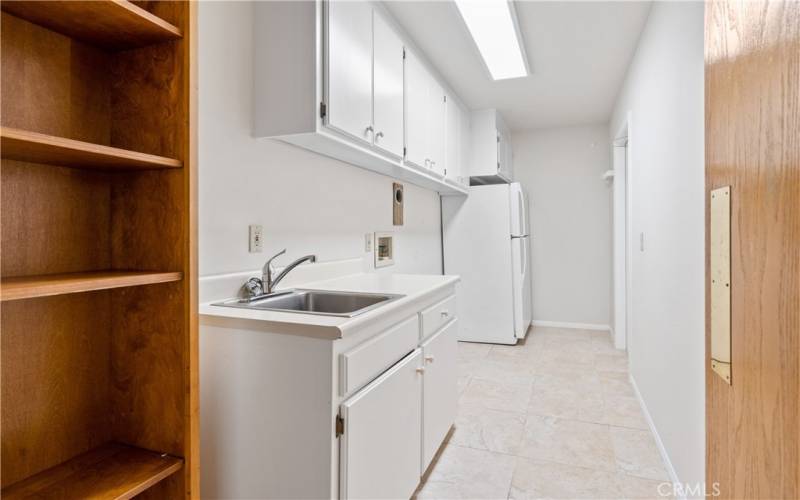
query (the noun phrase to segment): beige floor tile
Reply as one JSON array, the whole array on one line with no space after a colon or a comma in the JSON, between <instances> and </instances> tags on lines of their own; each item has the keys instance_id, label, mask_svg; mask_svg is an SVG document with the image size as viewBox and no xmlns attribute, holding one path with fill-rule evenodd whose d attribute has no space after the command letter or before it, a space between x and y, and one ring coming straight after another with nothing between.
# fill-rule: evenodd
<instances>
[{"instance_id":1,"label":"beige floor tile","mask_svg":"<svg viewBox=\"0 0 800 500\"><path fill-rule=\"evenodd\" d=\"M490 380L473 377L470 382L460 400L461 404L467 405L471 404L481 406L488 409L521 413L525 413L529 403L533 381L505 380Z\"/></svg>"},{"instance_id":2,"label":"beige floor tile","mask_svg":"<svg viewBox=\"0 0 800 500\"><path fill-rule=\"evenodd\" d=\"M522 447L519 455L530 458L551 461L571 465L610 471L616 471L614 451L608 426L599 424L532 415L528 415Z\"/></svg>"},{"instance_id":3,"label":"beige floor tile","mask_svg":"<svg viewBox=\"0 0 800 500\"><path fill-rule=\"evenodd\" d=\"M606 422L610 425L645 430L649 429L640 405L639 400L633 397L606 396L605 401L605 410Z\"/></svg>"},{"instance_id":4,"label":"beige floor tile","mask_svg":"<svg viewBox=\"0 0 800 500\"><path fill-rule=\"evenodd\" d=\"M614 452L619 469L629 475L647 479L668 481L669 477L650 431L617 427L611 427L610 432L613 443Z\"/></svg>"},{"instance_id":5,"label":"beige floor tile","mask_svg":"<svg viewBox=\"0 0 800 500\"><path fill-rule=\"evenodd\" d=\"M526 415L522 413L506 412L487 409L479 405L461 404L459 408L454 431L450 442L457 445L509 454L516 454L519 450L521 440L525 425Z\"/></svg>"},{"instance_id":6,"label":"beige floor tile","mask_svg":"<svg viewBox=\"0 0 800 500\"><path fill-rule=\"evenodd\" d=\"M457 382L457 390L459 399L463 394L471 379L471 375L459 375Z\"/></svg>"},{"instance_id":7,"label":"beige floor tile","mask_svg":"<svg viewBox=\"0 0 800 500\"><path fill-rule=\"evenodd\" d=\"M624 352L619 352L617 353L607 354L597 353L595 356L595 368L597 371L616 372L628 372L628 360Z\"/></svg>"},{"instance_id":8,"label":"beige floor tile","mask_svg":"<svg viewBox=\"0 0 800 500\"><path fill-rule=\"evenodd\" d=\"M510 499L537 499L541 498L564 499L606 499L619 498L621 494L620 485L617 479L617 473L542 461L519 458L512 480Z\"/></svg>"},{"instance_id":9,"label":"beige floor tile","mask_svg":"<svg viewBox=\"0 0 800 500\"><path fill-rule=\"evenodd\" d=\"M418 499L506 499L509 491L516 461L516 457L480 450L450 444L443 452L424 485L420 489L417 495Z\"/></svg>"},{"instance_id":10,"label":"beige floor tile","mask_svg":"<svg viewBox=\"0 0 800 500\"><path fill-rule=\"evenodd\" d=\"M573 377L546 375L539 376L535 380L530 402L527 413L538 415L558 417L596 423L606 423L606 414L602 389L599 377L594 374L578 374Z\"/></svg>"},{"instance_id":11,"label":"beige floor tile","mask_svg":"<svg viewBox=\"0 0 800 500\"><path fill-rule=\"evenodd\" d=\"M598 371L598 375L602 383L604 395L609 398L616 397L626 397L635 398L635 393L627 372L614 372Z\"/></svg>"},{"instance_id":12,"label":"beige floor tile","mask_svg":"<svg viewBox=\"0 0 800 500\"><path fill-rule=\"evenodd\" d=\"M508 359L504 360L492 359L488 358L472 363L469 369L469 373L475 378L479 378L487 380L494 380L500 382L515 382L520 383L524 382L529 383L533 381L536 370L536 360L533 358L529 359L523 358L515 358L513 361Z\"/></svg>"},{"instance_id":13,"label":"beige floor tile","mask_svg":"<svg viewBox=\"0 0 800 500\"><path fill-rule=\"evenodd\" d=\"M467 342L458 342L458 356L459 360L470 361L478 360L484 358L489 352L492 346L491 344Z\"/></svg>"},{"instance_id":14,"label":"beige floor tile","mask_svg":"<svg viewBox=\"0 0 800 500\"><path fill-rule=\"evenodd\" d=\"M617 478L618 488L620 492L620 498L629 499L649 499L658 500L674 498L671 482L666 481L646 479L628 475L624 473L618 473Z\"/></svg>"}]
</instances>

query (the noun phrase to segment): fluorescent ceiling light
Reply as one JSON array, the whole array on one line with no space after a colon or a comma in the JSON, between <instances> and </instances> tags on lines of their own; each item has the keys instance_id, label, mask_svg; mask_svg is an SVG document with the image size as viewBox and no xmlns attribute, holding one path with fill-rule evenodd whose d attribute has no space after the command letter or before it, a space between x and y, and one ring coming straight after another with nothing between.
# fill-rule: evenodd
<instances>
[{"instance_id":1,"label":"fluorescent ceiling light","mask_svg":"<svg viewBox=\"0 0 800 500\"><path fill-rule=\"evenodd\" d=\"M523 77L528 75L527 66L511 5L507 0L454 0L459 11L493 79L497 80Z\"/></svg>"}]
</instances>

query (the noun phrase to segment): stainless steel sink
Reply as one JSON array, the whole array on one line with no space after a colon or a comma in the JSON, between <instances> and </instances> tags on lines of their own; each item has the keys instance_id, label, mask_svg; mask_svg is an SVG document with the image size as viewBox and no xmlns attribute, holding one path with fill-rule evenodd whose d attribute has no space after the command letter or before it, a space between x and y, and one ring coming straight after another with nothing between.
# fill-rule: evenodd
<instances>
[{"instance_id":1,"label":"stainless steel sink","mask_svg":"<svg viewBox=\"0 0 800 500\"><path fill-rule=\"evenodd\" d=\"M292 290L284 292L280 292L259 298L249 299L234 299L212 305L220 306L262 310L346 317L353 317L403 297L403 295L324 291L316 290Z\"/></svg>"}]
</instances>

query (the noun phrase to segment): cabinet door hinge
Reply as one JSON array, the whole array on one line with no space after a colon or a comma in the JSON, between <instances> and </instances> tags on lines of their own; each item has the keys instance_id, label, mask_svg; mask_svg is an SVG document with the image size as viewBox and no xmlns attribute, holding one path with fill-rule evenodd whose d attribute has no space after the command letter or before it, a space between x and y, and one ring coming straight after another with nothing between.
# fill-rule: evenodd
<instances>
[{"instance_id":1,"label":"cabinet door hinge","mask_svg":"<svg viewBox=\"0 0 800 500\"><path fill-rule=\"evenodd\" d=\"M445 102L447 102L447 97L445 94L443 97L443 102L447 103Z\"/></svg>"},{"instance_id":2,"label":"cabinet door hinge","mask_svg":"<svg viewBox=\"0 0 800 500\"><path fill-rule=\"evenodd\" d=\"M406 58L406 51L405 46L403 49L402 56L405 61Z\"/></svg>"},{"instance_id":3,"label":"cabinet door hinge","mask_svg":"<svg viewBox=\"0 0 800 500\"><path fill-rule=\"evenodd\" d=\"M335 431L336 439L344 434L344 419L340 416L342 415L338 415L336 416L335 425Z\"/></svg>"},{"instance_id":4,"label":"cabinet door hinge","mask_svg":"<svg viewBox=\"0 0 800 500\"><path fill-rule=\"evenodd\" d=\"M321 118L325 118L327 113L327 107L325 103L321 101L320 106L320 116Z\"/></svg>"},{"instance_id":5,"label":"cabinet door hinge","mask_svg":"<svg viewBox=\"0 0 800 500\"><path fill-rule=\"evenodd\" d=\"M403 147L403 158L405 159L407 155L407 148L405 147Z\"/></svg>"}]
</instances>

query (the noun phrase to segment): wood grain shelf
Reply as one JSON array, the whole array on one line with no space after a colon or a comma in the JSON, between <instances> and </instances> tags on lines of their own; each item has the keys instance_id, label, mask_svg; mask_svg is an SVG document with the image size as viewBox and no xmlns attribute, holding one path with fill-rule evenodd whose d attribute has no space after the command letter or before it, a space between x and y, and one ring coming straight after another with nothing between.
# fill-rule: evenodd
<instances>
[{"instance_id":1,"label":"wood grain shelf","mask_svg":"<svg viewBox=\"0 0 800 500\"><path fill-rule=\"evenodd\" d=\"M125 170L142 169L182 168L182 164L180 160L59 137L8 127L0 127L0 154L7 159L87 169Z\"/></svg>"},{"instance_id":2,"label":"wood grain shelf","mask_svg":"<svg viewBox=\"0 0 800 500\"><path fill-rule=\"evenodd\" d=\"M182 459L116 443L109 443L7 487L2 490L2 497L7 500L38 498L82 499L89 498L118 499L129 499L144 491L184 467Z\"/></svg>"},{"instance_id":3,"label":"wood grain shelf","mask_svg":"<svg viewBox=\"0 0 800 500\"><path fill-rule=\"evenodd\" d=\"M60 1L2 1L2 10L15 16L75 39L100 47L112 49L128 49L182 38L181 30L175 26L126 0Z\"/></svg>"},{"instance_id":4,"label":"wood grain shelf","mask_svg":"<svg viewBox=\"0 0 800 500\"><path fill-rule=\"evenodd\" d=\"M180 281L184 275L180 272L152 272L130 271L96 271L88 272L2 278L0 285L0 301L7 301L84 292L125 287L146 285L176 281Z\"/></svg>"}]
</instances>

